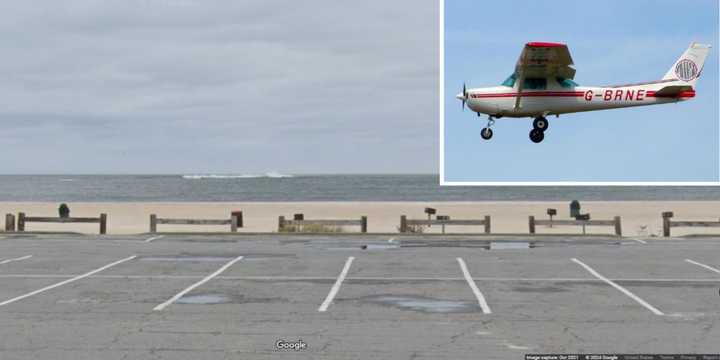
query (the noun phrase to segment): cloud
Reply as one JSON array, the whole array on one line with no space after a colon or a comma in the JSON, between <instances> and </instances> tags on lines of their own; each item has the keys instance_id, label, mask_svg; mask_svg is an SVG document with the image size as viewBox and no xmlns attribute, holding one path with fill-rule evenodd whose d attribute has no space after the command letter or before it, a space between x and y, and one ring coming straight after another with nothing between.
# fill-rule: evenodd
<instances>
[{"instance_id":1,"label":"cloud","mask_svg":"<svg viewBox=\"0 0 720 360\"><path fill-rule=\"evenodd\" d=\"M332 172L351 170L357 172L436 172L437 148L437 5L435 0L345 3L321 0L308 4L286 1L99 1L79 0L41 4L0 3L0 30L8 40L1 43L0 119L6 133L23 136L14 146L27 154L27 164L6 167L3 172L46 172L53 167L43 156L55 139L65 139L64 148L86 156L66 159L63 172L179 172L189 171L258 172L273 170L303 172ZM304 153L311 153L314 159L297 159ZM12 164L11 155L3 154L5 164ZM226 149L243 149L241 156ZM126 149L122 158L114 149ZM208 165L207 157L218 159Z\"/></svg>"}]
</instances>

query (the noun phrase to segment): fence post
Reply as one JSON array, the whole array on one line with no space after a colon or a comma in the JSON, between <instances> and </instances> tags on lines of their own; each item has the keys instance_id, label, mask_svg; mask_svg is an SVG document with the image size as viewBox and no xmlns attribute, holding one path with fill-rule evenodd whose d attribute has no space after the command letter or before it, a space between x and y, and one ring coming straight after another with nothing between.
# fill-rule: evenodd
<instances>
[{"instance_id":1,"label":"fence post","mask_svg":"<svg viewBox=\"0 0 720 360\"><path fill-rule=\"evenodd\" d=\"M231 217L231 232L237 232L238 216L233 214Z\"/></svg>"},{"instance_id":2,"label":"fence post","mask_svg":"<svg viewBox=\"0 0 720 360\"><path fill-rule=\"evenodd\" d=\"M666 237L670 237L670 219L674 216L673 212L664 212L662 213L663 225L663 236Z\"/></svg>"},{"instance_id":3,"label":"fence post","mask_svg":"<svg viewBox=\"0 0 720 360\"><path fill-rule=\"evenodd\" d=\"M404 233L407 232L407 219L405 215L401 215L400 222L400 233Z\"/></svg>"},{"instance_id":4,"label":"fence post","mask_svg":"<svg viewBox=\"0 0 720 360\"><path fill-rule=\"evenodd\" d=\"M484 230L486 234L490 234L491 232L491 223L490 216L485 216L484 221Z\"/></svg>"},{"instance_id":5,"label":"fence post","mask_svg":"<svg viewBox=\"0 0 720 360\"><path fill-rule=\"evenodd\" d=\"M15 217L13 214L7 213L6 216L5 231L10 232L14 232L15 230Z\"/></svg>"},{"instance_id":6,"label":"fence post","mask_svg":"<svg viewBox=\"0 0 720 360\"><path fill-rule=\"evenodd\" d=\"M18 231L21 232L25 231L25 213L23 212L19 212L18 215L18 222L17 227L18 225Z\"/></svg>"},{"instance_id":7,"label":"fence post","mask_svg":"<svg viewBox=\"0 0 720 360\"><path fill-rule=\"evenodd\" d=\"M529 216L529 233L531 234L535 234L535 220L534 216Z\"/></svg>"},{"instance_id":8,"label":"fence post","mask_svg":"<svg viewBox=\"0 0 720 360\"><path fill-rule=\"evenodd\" d=\"M156 233L157 231L157 218L156 214L150 214L150 233Z\"/></svg>"},{"instance_id":9,"label":"fence post","mask_svg":"<svg viewBox=\"0 0 720 360\"><path fill-rule=\"evenodd\" d=\"M107 214L101 212L99 220L100 222L100 227L99 231L101 235L102 235L106 234L107 230Z\"/></svg>"},{"instance_id":10,"label":"fence post","mask_svg":"<svg viewBox=\"0 0 720 360\"><path fill-rule=\"evenodd\" d=\"M296 221L301 221L301 223L299 224L302 224L302 221L304 221L304 214L302 213L297 213L293 215L293 220ZM296 225L295 227L299 233L303 231L303 225L300 225Z\"/></svg>"},{"instance_id":11,"label":"fence post","mask_svg":"<svg viewBox=\"0 0 720 360\"><path fill-rule=\"evenodd\" d=\"M278 232L282 232L284 225L285 220L284 216L279 216L278 221Z\"/></svg>"},{"instance_id":12,"label":"fence post","mask_svg":"<svg viewBox=\"0 0 720 360\"><path fill-rule=\"evenodd\" d=\"M363 233L367 233L367 216L361 216L361 232Z\"/></svg>"},{"instance_id":13,"label":"fence post","mask_svg":"<svg viewBox=\"0 0 720 360\"><path fill-rule=\"evenodd\" d=\"M622 236L621 224L621 220L620 216L615 216L614 218L615 234L618 236Z\"/></svg>"}]
</instances>

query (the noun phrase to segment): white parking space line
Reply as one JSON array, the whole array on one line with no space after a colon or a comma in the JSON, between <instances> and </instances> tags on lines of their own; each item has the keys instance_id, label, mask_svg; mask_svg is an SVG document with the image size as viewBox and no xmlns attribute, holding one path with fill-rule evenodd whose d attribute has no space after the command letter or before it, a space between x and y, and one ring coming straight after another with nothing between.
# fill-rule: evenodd
<instances>
[{"instance_id":1,"label":"white parking space line","mask_svg":"<svg viewBox=\"0 0 720 360\"><path fill-rule=\"evenodd\" d=\"M475 295L482 310L484 314L490 314L491 311L484 297L478 288L475 282L472 278L463 259L458 257L457 260L459 264L465 279Z\"/></svg>"},{"instance_id":2,"label":"white parking space line","mask_svg":"<svg viewBox=\"0 0 720 360\"><path fill-rule=\"evenodd\" d=\"M146 242L151 242L153 241L164 237L164 235L157 235L159 236L154 236L149 238L144 241Z\"/></svg>"},{"instance_id":3,"label":"white parking space line","mask_svg":"<svg viewBox=\"0 0 720 360\"><path fill-rule=\"evenodd\" d=\"M645 240L632 238L631 240L633 240L640 243L644 244L648 244L647 243Z\"/></svg>"},{"instance_id":4,"label":"white parking space line","mask_svg":"<svg viewBox=\"0 0 720 360\"><path fill-rule=\"evenodd\" d=\"M354 257L348 257L348 258L341 272L324 301L318 309L319 312L325 312L331 303L338 292L342 283L347 275L347 274L354 259Z\"/></svg>"},{"instance_id":5,"label":"white parking space line","mask_svg":"<svg viewBox=\"0 0 720 360\"><path fill-rule=\"evenodd\" d=\"M665 314L628 290L605 277L581 261L575 258L572 258L572 261L580 265L584 268L594 276L612 286L623 293L643 306L652 312L656 315L663 315Z\"/></svg>"},{"instance_id":6,"label":"white parking space line","mask_svg":"<svg viewBox=\"0 0 720 360\"><path fill-rule=\"evenodd\" d=\"M697 262L690 259L685 259L686 262L702 267L714 272L719 273L720 273L720 270L712 267L708 265Z\"/></svg>"},{"instance_id":7,"label":"white parking space line","mask_svg":"<svg viewBox=\"0 0 720 360\"><path fill-rule=\"evenodd\" d=\"M277 281L293 281L334 280L336 276L225 276L219 275L214 279L223 280ZM510 278L488 277L474 277L473 280L478 281L507 282L530 282L534 281L541 282L599 282L603 280L591 278ZM465 277L346 277L343 282L360 281L466 281ZM677 282L684 283L692 282L697 283L713 283L720 282L720 278L613 278L612 281L621 282L646 282L669 283ZM106 279L202 279L203 275L164 275L142 274L114 275L100 275L92 275L91 278ZM35 278L73 278L79 274L0 274L0 279L26 278L30 279Z\"/></svg>"},{"instance_id":8,"label":"white parking space line","mask_svg":"<svg viewBox=\"0 0 720 360\"><path fill-rule=\"evenodd\" d=\"M189 292L210 280L223 272L235 263L243 258L243 256L238 256L224 265L214 272L206 277L183 290L171 298L152 309L155 311L160 311L176 301Z\"/></svg>"},{"instance_id":9,"label":"white parking space line","mask_svg":"<svg viewBox=\"0 0 720 360\"><path fill-rule=\"evenodd\" d=\"M0 305L1 306L7 305L12 303L29 297L52 289L87 277L117 265L133 259L137 256L132 254L132 256L119 260L96 269L86 273L54 284L31 292L8 300L1 302Z\"/></svg>"},{"instance_id":10,"label":"white parking space line","mask_svg":"<svg viewBox=\"0 0 720 360\"><path fill-rule=\"evenodd\" d=\"M0 265L3 264L9 263L11 262L24 260L32 257L32 255L27 255L25 256L16 258L8 259L0 261Z\"/></svg>"}]
</instances>

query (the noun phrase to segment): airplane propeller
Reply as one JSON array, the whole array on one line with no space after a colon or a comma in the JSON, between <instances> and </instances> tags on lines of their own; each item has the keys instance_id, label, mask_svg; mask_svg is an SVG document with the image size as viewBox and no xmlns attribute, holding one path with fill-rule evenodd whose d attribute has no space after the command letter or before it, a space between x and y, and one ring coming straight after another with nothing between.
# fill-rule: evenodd
<instances>
[{"instance_id":1,"label":"airplane propeller","mask_svg":"<svg viewBox=\"0 0 720 360\"><path fill-rule=\"evenodd\" d=\"M462 101L462 109L464 113L465 108L465 104L467 100L467 92L466 85L467 84L463 83Z\"/></svg>"}]
</instances>

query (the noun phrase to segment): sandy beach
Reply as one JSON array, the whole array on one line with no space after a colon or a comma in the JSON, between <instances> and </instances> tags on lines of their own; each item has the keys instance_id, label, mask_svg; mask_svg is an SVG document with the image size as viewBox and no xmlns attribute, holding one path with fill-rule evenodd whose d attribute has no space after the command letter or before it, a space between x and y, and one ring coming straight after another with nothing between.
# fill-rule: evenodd
<instances>
[{"instance_id":1,"label":"sandy beach","mask_svg":"<svg viewBox=\"0 0 720 360\"><path fill-rule=\"evenodd\" d=\"M533 215L539 219L547 219L546 208L555 208L558 212L556 219L569 219L569 207L567 202L544 202L249 202L227 203L177 202L129 203L70 203L71 216L96 216L102 212L108 214L108 234L132 234L149 232L149 215L153 213L165 218L228 218L233 210L243 210L245 226L239 232L277 232L277 219L281 214L290 219L294 213L304 213L306 219L358 219L363 215L368 217L368 231L376 233L398 232L400 215L421 219L426 217L424 207L435 207L440 215L448 215L453 219L480 219L487 214L492 217L492 233L528 233L528 216ZM590 212L592 219L611 219L615 216L622 216L623 235L645 237L662 235L661 211L674 211L676 220L695 220L716 221L720 216L720 201L588 201L581 203L583 213ZM0 214L24 212L29 216L57 216L58 203L34 202L0 202ZM86 233L97 233L98 224L58 224L28 223L26 231L74 231ZM229 231L226 226L159 225L158 231ZM720 232L718 228L673 228L673 235L712 233ZM552 227L540 226L537 233L581 233L581 227ZM446 232L482 232L482 227L464 226L447 227ZM593 234L612 233L612 227L588 227L587 232ZM440 232L440 227L433 227L425 233ZM346 231L357 231L357 228L348 227Z\"/></svg>"}]
</instances>

